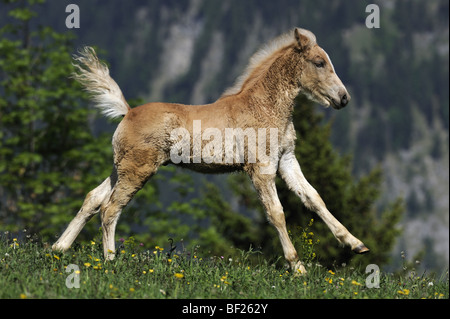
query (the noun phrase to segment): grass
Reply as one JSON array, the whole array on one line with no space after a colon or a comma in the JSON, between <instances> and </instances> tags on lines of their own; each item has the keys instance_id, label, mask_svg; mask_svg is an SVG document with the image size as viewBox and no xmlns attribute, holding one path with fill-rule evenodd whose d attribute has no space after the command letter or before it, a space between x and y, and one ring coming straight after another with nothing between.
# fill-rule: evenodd
<instances>
[{"instance_id":1,"label":"grass","mask_svg":"<svg viewBox=\"0 0 450 319\"><path fill-rule=\"evenodd\" d=\"M145 249L131 238L123 242L117 252L115 260L104 262L101 245L96 241L91 241L81 245L77 245L66 253L57 253L52 251L42 243L27 239L20 241L2 234L0 245L0 298L31 299L66 298L128 298L187 299L197 298L212 299L268 299L295 298L386 299L449 299L449 286L448 273L440 278L421 276L405 271L400 274L379 273L379 288L369 288L366 282L368 276L363 269L344 267L337 269L328 269L317 264L309 265L307 276L299 276L260 257L253 251L238 251L234 257L211 256L201 256L195 247L190 251L175 251L168 255L166 250L157 246L149 250ZM78 280L79 288L66 286L74 286Z\"/></svg>"}]
</instances>

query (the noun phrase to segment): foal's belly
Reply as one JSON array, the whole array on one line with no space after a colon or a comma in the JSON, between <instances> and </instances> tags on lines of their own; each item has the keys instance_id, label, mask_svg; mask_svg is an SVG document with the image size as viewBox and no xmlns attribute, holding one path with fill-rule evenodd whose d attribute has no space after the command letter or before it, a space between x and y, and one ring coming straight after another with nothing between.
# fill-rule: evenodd
<instances>
[{"instance_id":1,"label":"foal's belly","mask_svg":"<svg viewBox=\"0 0 450 319\"><path fill-rule=\"evenodd\" d=\"M229 173L237 171L241 171L243 168L243 164L239 163L223 164L225 163L184 163L180 163L175 165L192 170L198 172L203 173L214 174Z\"/></svg>"}]
</instances>

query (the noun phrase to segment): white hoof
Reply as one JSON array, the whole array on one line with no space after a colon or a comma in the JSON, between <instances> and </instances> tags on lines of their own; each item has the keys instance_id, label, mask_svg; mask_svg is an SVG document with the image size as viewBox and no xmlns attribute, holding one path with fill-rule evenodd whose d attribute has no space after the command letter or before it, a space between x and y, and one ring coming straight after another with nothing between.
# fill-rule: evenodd
<instances>
[{"instance_id":1,"label":"white hoof","mask_svg":"<svg viewBox=\"0 0 450 319\"><path fill-rule=\"evenodd\" d=\"M69 247L67 247L63 244L57 241L54 245L53 243L52 249L53 251L57 251L64 252L67 250L68 250Z\"/></svg>"},{"instance_id":2,"label":"white hoof","mask_svg":"<svg viewBox=\"0 0 450 319\"><path fill-rule=\"evenodd\" d=\"M295 265L293 269L295 275L298 276L303 276L307 274L307 273L306 269L301 261L298 261Z\"/></svg>"}]
</instances>

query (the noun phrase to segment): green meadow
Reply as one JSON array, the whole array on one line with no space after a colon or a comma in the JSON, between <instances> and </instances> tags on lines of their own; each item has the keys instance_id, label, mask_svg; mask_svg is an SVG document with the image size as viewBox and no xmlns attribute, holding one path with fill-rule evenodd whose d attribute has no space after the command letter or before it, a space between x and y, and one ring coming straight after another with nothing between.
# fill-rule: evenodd
<instances>
[{"instance_id":1,"label":"green meadow","mask_svg":"<svg viewBox=\"0 0 450 319\"><path fill-rule=\"evenodd\" d=\"M267 261L259 252L237 250L233 256L211 256L202 252L200 247L178 247L172 250L172 243L165 243L165 247L161 246L146 248L140 243L136 243L132 237L125 240L121 239L114 261L104 261L100 241L96 239L82 244L77 244L64 254L52 251L48 244L25 237L22 241L2 233L0 247L0 298L27 299L64 299L68 298L91 299L107 299L111 298L138 299L144 298L161 299L287 299L449 299L448 272L438 276L417 273L406 267L395 273L386 273L378 269L370 269L366 274L366 267L359 268L342 265L332 268L321 266L315 257L307 264L307 275L293 273L278 260ZM308 256L315 256L312 245Z\"/></svg>"}]
</instances>

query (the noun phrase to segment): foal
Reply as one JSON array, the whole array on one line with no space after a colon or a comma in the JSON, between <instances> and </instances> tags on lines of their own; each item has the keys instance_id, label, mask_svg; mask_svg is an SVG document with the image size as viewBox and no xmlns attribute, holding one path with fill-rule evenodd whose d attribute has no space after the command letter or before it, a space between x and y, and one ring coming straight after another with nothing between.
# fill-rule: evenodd
<instances>
[{"instance_id":1,"label":"foal","mask_svg":"<svg viewBox=\"0 0 450 319\"><path fill-rule=\"evenodd\" d=\"M305 274L305 269L288 235L282 206L279 200L275 184L275 178L277 171L293 192L300 197L305 206L319 215L328 226L339 242L350 247L355 253L365 253L369 249L355 237L328 211L320 196L304 177L294 153L296 135L292 121L292 115L295 97L301 93L318 103L338 109L343 108L351 98L338 76L326 52L317 45L315 36L310 31L296 28L290 32L277 38L253 56L244 74L214 103L207 105L187 105L163 103L150 103L131 109L116 82L110 77L108 68L99 61L93 49L87 47L75 58L77 71L74 76L92 95L97 107L108 117L124 116L113 135L114 165L112 175L88 194L79 212L52 248L63 251L67 250L88 220L100 211L105 259L113 259L115 254L115 227L121 212L131 199L156 172L160 165L175 164L201 172L216 173L220 172L243 171L249 175L267 213L268 220L277 229L286 259L293 270ZM270 138L265 134L270 128ZM234 135L228 136L230 129ZM258 148L257 153L251 143ZM258 132L258 137L251 134Z\"/></svg>"}]
</instances>

